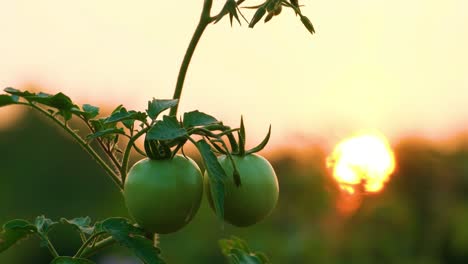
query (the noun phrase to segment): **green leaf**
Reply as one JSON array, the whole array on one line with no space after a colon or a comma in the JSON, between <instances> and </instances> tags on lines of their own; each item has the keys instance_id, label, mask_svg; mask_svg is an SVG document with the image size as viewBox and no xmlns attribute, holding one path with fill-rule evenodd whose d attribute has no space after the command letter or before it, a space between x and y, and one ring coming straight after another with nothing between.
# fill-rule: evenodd
<instances>
[{"instance_id":1,"label":"green leaf","mask_svg":"<svg viewBox=\"0 0 468 264\"><path fill-rule=\"evenodd\" d=\"M82 107L84 114L83 112L83 116L87 119L90 119L95 118L98 114L99 116L99 107L93 106L89 104L84 104Z\"/></svg>"},{"instance_id":2,"label":"green leaf","mask_svg":"<svg viewBox=\"0 0 468 264\"><path fill-rule=\"evenodd\" d=\"M125 135L123 128L107 128L109 129L104 129L96 132L96 133L88 135L87 138L89 139L93 139L95 138L108 136L110 135L121 134Z\"/></svg>"},{"instance_id":3,"label":"green leaf","mask_svg":"<svg viewBox=\"0 0 468 264\"><path fill-rule=\"evenodd\" d=\"M188 128L192 127L203 126L211 125L221 123L217 119L210 115L204 113L197 110L194 111L185 113L184 114L183 119L183 123L184 127Z\"/></svg>"},{"instance_id":4,"label":"green leaf","mask_svg":"<svg viewBox=\"0 0 468 264\"><path fill-rule=\"evenodd\" d=\"M48 233L58 222L53 221L50 219L42 215L43 216L38 216L35 221L35 225L37 229L37 232L43 235L47 235Z\"/></svg>"},{"instance_id":5,"label":"green leaf","mask_svg":"<svg viewBox=\"0 0 468 264\"><path fill-rule=\"evenodd\" d=\"M33 96L36 94L32 93L31 93L27 91L23 91L25 92L9 87L8 87L4 89L4 91L10 94L22 97L29 96Z\"/></svg>"},{"instance_id":6,"label":"green leaf","mask_svg":"<svg viewBox=\"0 0 468 264\"><path fill-rule=\"evenodd\" d=\"M316 33L315 32L315 30L312 23L311 22L306 16L301 15L301 21L308 31L312 34Z\"/></svg>"},{"instance_id":7,"label":"green leaf","mask_svg":"<svg viewBox=\"0 0 468 264\"><path fill-rule=\"evenodd\" d=\"M183 129L175 116L164 116L162 120L156 122L152 128L148 131L146 136L146 140L171 140L187 136L187 132L184 128Z\"/></svg>"},{"instance_id":8,"label":"green leaf","mask_svg":"<svg viewBox=\"0 0 468 264\"><path fill-rule=\"evenodd\" d=\"M0 234L0 252L2 252L14 245L19 241L37 232L37 228L29 222L25 220L20 219L16 219L8 222L4 224L2 230Z\"/></svg>"},{"instance_id":9,"label":"green leaf","mask_svg":"<svg viewBox=\"0 0 468 264\"><path fill-rule=\"evenodd\" d=\"M95 262L85 259L69 257L65 257L61 256L63 257L58 257L53 260L50 264L95 264Z\"/></svg>"},{"instance_id":10,"label":"green leaf","mask_svg":"<svg viewBox=\"0 0 468 264\"><path fill-rule=\"evenodd\" d=\"M223 221L224 213L224 202L225 188L224 183L227 178L226 173L219 163L215 155L212 151L210 146L205 140L201 140L195 143L201 155L208 173L210 184L210 190L212 195L216 213L219 219Z\"/></svg>"},{"instance_id":11,"label":"green leaf","mask_svg":"<svg viewBox=\"0 0 468 264\"><path fill-rule=\"evenodd\" d=\"M59 109L60 110L66 110L68 111L77 106L73 104L72 100L67 96L60 92L55 95L52 96L48 94L42 93L39 94L34 96L27 96L26 99Z\"/></svg>"},{"instance_id":12,"label":"green leaf","mask_svg":"<svg viewBox=\"0 0 468 264\"><path fill-rule=\"evenodd\" d=\"M71 225L77 230L83 233L90 235L94 232L94 228L91 224L91 218L87 216L88 217L82 217L71 219L61 218L61 220L60 220L62 223Z\"/></svg>"},{"instance_id":13,"label":"green leaf","mask_svg":"<svg viewBox=\"0 0 468 264\"><path fill-rule=\"evenodd\" d=\"M141 229L131 224L128 219L122 218L109 218L105 220L96 224L95 231L97 233L104 232L110 235L120 244L132 250L136 256L146 263L149 264L162 264L166 263L160 258L160 250L154 246L152 241L144 237L144 231Z\"/></svg>"},{"instance_id":14,"label":"green leaf","mask_svg":"<svg viewBox=\"0 0 468 264\"><path fill-rule=\"evenodd\" d=\"M162 100L158 99L152 99L154 100L148 102L148 106L147 113L149 117L153 120L157 118L159 114L168 109L177 106L178 102L178 99L166 99Z\"/></svg>"},{"instance_id":15,"label":"green leaf","mask_svg":"<svg viewBox=\"0 0 468 264\"><path fill-rule=\"evenodd\" d=\"M129 111L122 107L119 112L115 112L105 119L104 123L106 124L120 122L118 121L132 120L136 120L145 121L146 117L146 114L144 113L131 110Z\"/></svg>"},{"instance_id":16,"label":"green leaf","mask_svg":"<svg viewBox=\"0 0 468 264\"><path fill-rule=\"evenodd\" d=\"M229 261L229 263L242 264L271 264L266 255L260 252L252 252L244 241L234 236L229 239L225 239L218 241L221 248L223 255L225 255Z\"/></svg>"},{"instance_id":17,"label":"green leaf","mask_svg":"<svg viewBox=\"0 0 468 264\"><path fill-rule=\"evenodd\" d=\"M3 94L4 95L0 95L0 107L9 105L13 104L17 103L16 102L13 97L9 95Z\"/></svg>"}]
</instances>

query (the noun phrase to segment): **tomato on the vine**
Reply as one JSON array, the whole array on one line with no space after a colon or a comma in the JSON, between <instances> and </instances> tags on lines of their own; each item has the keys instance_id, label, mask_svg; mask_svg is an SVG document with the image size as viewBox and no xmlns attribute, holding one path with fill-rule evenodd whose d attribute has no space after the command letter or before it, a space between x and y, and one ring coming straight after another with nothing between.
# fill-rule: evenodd
<instances>
[{"instance_id":1,"label":"tomato on the vine","mask_svg":"<svg viewBox=\"0 0 468 264\"><path fill-rule=\"evenodd\" d=\"M224 219L229 223L236 226L243 227L249 226L257 223L262 220L272 212L276 205L279 195L279 187L277 177L273 168L269 162L261 156L256 154L250 154L243 156L232 155L241 179L241 185L237 186L234 181L233 176L233 168L231 160L225 155L218 157L218 161L228 175L228 179L225 183L224 212ZM210 189L207 188L208 199L212 208L214 207ZM208 178L206 172L204 177Z\"/></svg>"},{"instance_id":2,"label":"tomato on the vine","mask_svg":"<svg viewBox=\"0 0 468 264\"><path fill-rule=\"evenodd\" d=\"M174 232L180 229L188 223L194 216L199 209L203 191L203 176L197 164L190 158L177 155L170 159L158 160L144 159L136 163L129 171L124 188L124 194L125 202L130 213L139 225L148 231L160 234L165 234Z\"/></svg>"}]
</instances>

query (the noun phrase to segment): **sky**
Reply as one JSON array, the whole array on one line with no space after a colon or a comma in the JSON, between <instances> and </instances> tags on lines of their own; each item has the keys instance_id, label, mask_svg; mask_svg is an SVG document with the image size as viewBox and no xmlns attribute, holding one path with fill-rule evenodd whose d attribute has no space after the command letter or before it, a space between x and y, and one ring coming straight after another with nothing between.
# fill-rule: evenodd
<instances>
[{"instance_id":1,"label":"sky","mask_svg":"<svg viewBox=\"0 0 468 264\"><path fill-rule=\"evenodd\" d=\"M215 25L209 26L198 47L189 70L180 106L181 111L200 110L211 114L235 127L243 114L251 146L263 138L270 123L273 129L272 140L274 144L284 145L305 139L322 142L334 142L360 131L379 131L394 141L409 135L441 138L465 131L468 120L468 41L468 1L464 0L345 0L302 0L304 14L308 16L315 26L316 34L311 36L290 9L266 24L261 22L252 30L245 23L231 27L226 19ZM0 86L21 88L33 83L50 93L62 91L78 102L110 106L122 103L130 108L143 110L151 98L171 98L181 60L198 21L203 1L111 0L70 0L13 1L1 0L0 5ZM225 1L215 0L214 15ZM8 110L0 109L1 117L10 116ZM260 2L247 0L244 5L253 5ZM244 10L247 17L253 16L252 11Z\"/></svg>"}]
</instances>

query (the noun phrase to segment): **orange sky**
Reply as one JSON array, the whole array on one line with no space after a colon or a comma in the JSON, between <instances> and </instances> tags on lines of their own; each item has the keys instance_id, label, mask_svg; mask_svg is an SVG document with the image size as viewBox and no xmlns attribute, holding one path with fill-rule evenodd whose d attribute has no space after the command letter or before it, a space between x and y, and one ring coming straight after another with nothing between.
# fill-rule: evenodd
<instances>
[{"instance_id":1,"label":"orange sky","mask_svg":"<svg viewBox=\"0 0 468 264\"><path fill-rule=\"evenodd\" d=\"M265 134L270 122L273 127L272 141L279 143L293 133L335 141L358 130L380 130L392 139L414 133L437 137L462 131L468 121L468 21L466 13L468 0L391 0L315 0L301 2L307 6L303 10L315 25L317 34L311 37L289 9L267 24L259 23L255 30L237 26L231 29L226 20L208 28L191 65L181 104L181 111L198 109L212 114L235 126L243 113L253 144ZM83 103L99 104L106 103L113 104L124 103L132 108L145 109L148 98L171 98L181 59L198 19L203 1L107 0L91 1L42 0L38 1L15 0L0 2L0 59L0 87L12 86L20 88L27 83L37 83L51 92L62 91ZM215 0L217 8L224 0ZM247 5L259 2L246 0Z\"/></svg>"}]
</instances>

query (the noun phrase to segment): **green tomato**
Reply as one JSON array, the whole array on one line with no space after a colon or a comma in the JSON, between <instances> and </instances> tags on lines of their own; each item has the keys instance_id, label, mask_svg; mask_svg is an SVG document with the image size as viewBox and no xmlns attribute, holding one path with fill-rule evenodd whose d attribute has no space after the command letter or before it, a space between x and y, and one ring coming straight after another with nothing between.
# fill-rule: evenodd
<instances>
[{"instance_id":1,"label":"green tomato","mask_svg":"<svg viewBox=\"0 0 468 264\"><path fill-rule=\"evenodd\" d=\"M124 188L124 197L127 208L138 224L146 230L152 232L160 234L165 234L177 231L190 222L199 209L203 191L203 176L198 166L192 159L177 155L173 159L161 160L153 160L146 158L136 163L129 171Z\"/></svg>"},{"instance_id":2,"label":"green tomato","mask_svg":"<svg viewBox=\"0 0 468 264\"><path fill-rule=\"evenodd\" d=\"M240 227L246 227L257 223L270 214L276 206L279 195L279 187L277 177L271 164L264 158L256 154L252 154L244 156L232 156L241 178L241 186L236 186L233 177L233 168L229 157L223 155L217 158L228 176L227 182L225 184L224 211L224 219L231 224ZM206 180L208 199L212 209L214 206L208 180ZM204 178L208 179L207 171Z\"/></svg>"}]
</instances>

